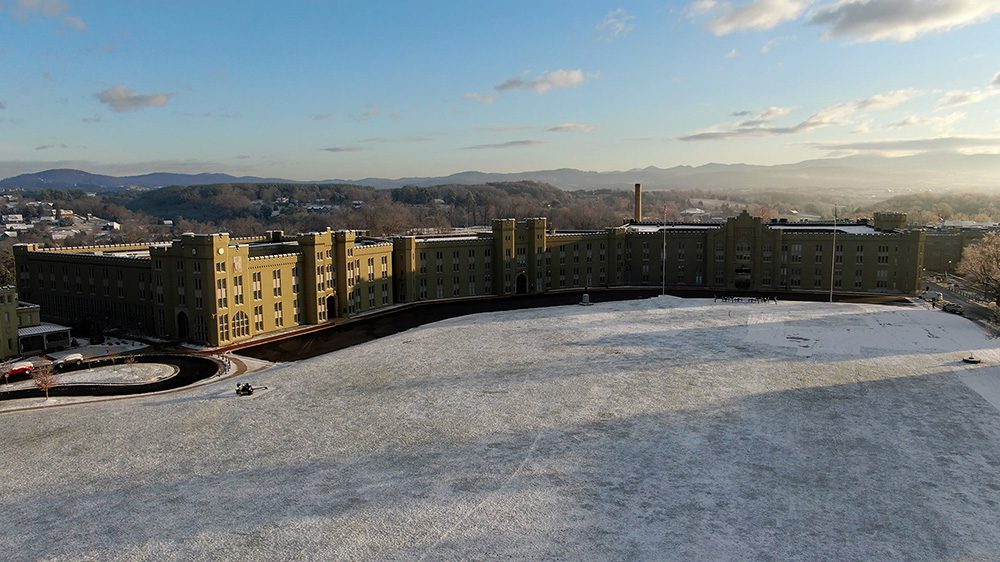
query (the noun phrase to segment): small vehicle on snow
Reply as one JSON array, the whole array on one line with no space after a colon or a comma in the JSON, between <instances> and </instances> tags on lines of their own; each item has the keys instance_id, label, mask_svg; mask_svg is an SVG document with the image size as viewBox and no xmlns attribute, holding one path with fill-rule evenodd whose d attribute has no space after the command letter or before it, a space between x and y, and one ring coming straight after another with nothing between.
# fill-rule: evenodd
<instances>
[{"instance_id":1,"label":"small vehicle on snow","mask_svg":"<svg viewBox=\"0 0 1000 562\"><path fill-rule=\"evenodd\" d=\"M12 364L5 374L10 375L16 375L30 373L36 368L33 363L29 361L20 361Z\"/></svg>"},{"instance_id":2,"label":"small vehicle on snow","mask_svg":"<svg viewBox=\"0 0 1000 562\"><path fill-rule=\"evenodd\" d=\"M964 309L961 305L954 303L946 303L942 308L943 311L960 315L964 315Z\"/></svg>"},{"instance_id":3,"label":"small vehicle on snow","mask_svg":"<svg viewBox=\"0 0 1000 562\"><path fill-rule=\"evenodd\" d=\"M83 355L80 353L72 353L58 359L53 362L54 367L59 368L64 368L68 366L77 366L81 365L84 359Z\"/></svg>"},{"instance_id":4,"label":"small vehicle on snow","mask_svg":"<svg viewBox=\"0 0 1000 562\"><path fill-rule=\"evenodd\" d=\"M934 302L942 299L943 296L941 292L937 291L925 290L920 294L920 298L924 300Z\"/></svg>"}]
</instances>

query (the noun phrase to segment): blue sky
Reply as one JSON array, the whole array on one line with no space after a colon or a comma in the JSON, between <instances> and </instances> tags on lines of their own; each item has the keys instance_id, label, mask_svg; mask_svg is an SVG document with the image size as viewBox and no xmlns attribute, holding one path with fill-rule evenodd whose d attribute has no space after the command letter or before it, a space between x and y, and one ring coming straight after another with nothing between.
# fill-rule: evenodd
<instances>
[{"instance_id":1,"label":"blue sky","mask_svg":"<svg viewBox=\"0 0 1000 562\"><path fill-rule=\"evenodd\" d=\"M212 171L301 179L426 176L469 170L504 172L568 167L599 171L713 162L775 164L850 154L901 155L930 150L1000 153L1000 2L993 0L777 0L607 2L546 0L481 2L314 1L258 2L0 0L0 177L59 166L116 174L162 171Z\"/></svg>"}]
</instances>

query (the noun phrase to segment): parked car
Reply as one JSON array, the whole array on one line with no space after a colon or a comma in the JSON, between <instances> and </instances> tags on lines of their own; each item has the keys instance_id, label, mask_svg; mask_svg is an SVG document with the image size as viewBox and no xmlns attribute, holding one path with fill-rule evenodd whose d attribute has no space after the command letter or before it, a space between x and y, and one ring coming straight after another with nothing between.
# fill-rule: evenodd
<instances>
[{"instance_id":1,"label":"parked car","mask_svg":"<svg viewBox=\"0 0 1000 562\"><path fill-rule=\"evenodd\" d=\"M942 308L943 311L960 315L964 315L964 309L961 305L954 303L946 303Z\"/></svg>"},{"instance_id":2,"label":"parked car","mask_svg":"<svg viewBox=\"0 0 1000 562\"><path fill-rule=\"evenodd\" d=\"M12 364L6 373L8 375L16 375L30 373L36 368L33 363L29 361L20 361Z\"/></svg>"},{"instance_id":3,"label":"parked car","mask_svg":"<svg viewBox=\"0 0 1000 562\"><path fill-rule=\"evenodd\" d=\"M937 291L932 291L928 290L924 291L920 294L920 298L921 298L927 301L937 301L942 299L942 293Z\"/></svg>"},{"instance_id":4,"label":"parked car","mask_svg":"<svg viewBox=\"0 0 1000 562\"><path fill-rule=\"evenodd\" d=\"M81 353L71 353L61 358L57 359L53 362L54 367L59 368L63 368L69 366L78 366L83 363L84 358Z\"/></svg>"}]
</instances>

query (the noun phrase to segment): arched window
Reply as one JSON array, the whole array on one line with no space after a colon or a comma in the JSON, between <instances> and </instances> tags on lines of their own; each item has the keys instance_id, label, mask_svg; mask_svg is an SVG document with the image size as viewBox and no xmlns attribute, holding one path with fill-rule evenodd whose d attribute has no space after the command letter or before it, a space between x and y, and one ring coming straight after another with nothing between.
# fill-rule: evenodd
<instances>
[{"instance_id":1,"label":"arched window","mask_svg":"<svg viewBox=\"0 0 1000 562\"><path fill-rule=\"evenodd\" d=\"M245 313L241 311L234 316L232 322L232 327L233 337L237 338L249 336L250 334L249 318Z\"/></svg>"}]
</instances>

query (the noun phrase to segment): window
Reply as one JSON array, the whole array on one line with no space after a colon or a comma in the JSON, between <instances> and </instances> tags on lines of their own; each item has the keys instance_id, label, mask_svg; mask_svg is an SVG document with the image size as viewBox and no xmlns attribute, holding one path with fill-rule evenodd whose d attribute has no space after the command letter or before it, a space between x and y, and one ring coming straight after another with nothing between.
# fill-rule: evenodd
<instances>
[{"instance_id":1,"label":"window","mask_svg":"<svg viewBox=\"0 0 1000 562\"><path fill-rule=\"evenodd\" d=\"M762 261L765 263L771 263L773 259L773 244L769 242L764 242L761 247Z\"/></svg>"},{"instance_id":2,"label":"window","mask_svg":"<svg viewBox=\"0 0 1000 562\"><path fill-rule=\"evenodd\" d=\"M220 341L225 341L230 339L230 332L229 319L228 314L224 314L219 316L218 320L219 336Z\"/></svg>"},{"instance_id":3,"label":"window","mask_svg":"<svg viewBox=\"0 0 1000 562\"><path fill-rule=\"evenodd\" d=\"M274 270L272 274L272 280L273 296L278 297L282 296L282 279L281 270Z\"/></svg>"},{"instance_id":4,"label":"window","mask_svg":"<svg viewBox=\"0 0 1000 562\"><path fill-rule=\"evenodd\" d=\"M258 305L260 306L255 306L253 310L254 314L254 327L256 331L260 332L264 330L263 309L263 305Z\"/></svg>"},{"instance_id":5,"label":"window","mask_svg":"<svg viewBox=\"0 0 1000 562\"><path fill-rule=\"evenodd\" d=\"M226 279L217 279L217 300L218 308L225 308L228 306L227 283Z\"/></svg>"},{"instance_id":6,"label":"window","mask_svg":"<svg viewBox=\"0 0 1000 562\"><path fill-rule=\"evenodd\" d=\"M278 302L274 304L274 318L276 327L283 327L283 302Z\"/></svg>"},{"instance_id":7,"label":"window","mask_svg":"<svg viewBox=\"0 0 1000 562\"><path fill-rule=\"evenodd\" d=\"M233 289L234 305L241 305L244 303L243 290L243 280L242 276L237 276L233 278Z\"/></svg>"},{"instance_id":8,"label":"window","mask_svg":"<svg viewBox=\"0 0 1000 562\"><path fill-rule=\"evenodd\" d=\"M232 326L232 332L234 337L238 338L248 336L250 332L249 319L245 313L241 311L234 316Z\"/></svg>"},{"instance_id":9,"label":"window","mask_svg":"<svg viewBox=\"0 0 1000 562\"><path fill-rule=\"evenodd\" d=\"M253 296L254 300L262 300L262 289L261 272L253 272L252 275L252 280Z\"/></svg>"}]
</instances>

